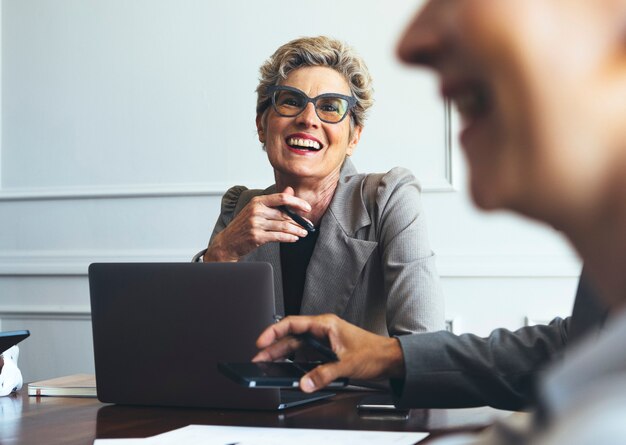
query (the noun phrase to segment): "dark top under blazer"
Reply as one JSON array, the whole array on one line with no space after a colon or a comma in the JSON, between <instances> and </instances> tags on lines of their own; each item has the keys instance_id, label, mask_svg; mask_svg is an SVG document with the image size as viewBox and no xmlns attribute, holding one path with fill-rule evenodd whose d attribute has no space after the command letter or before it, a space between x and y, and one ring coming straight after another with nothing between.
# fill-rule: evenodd
<instances>
[{"instance_id":1,"label":"dark top under blazer","mask_svg":"<svg viewBox=\"0 0 626 445\"><path fill-rule=\"evenodd\" d=\"M434 256L429 244L421 205L419 184L407 169L395 168L384 174L359 174L347 159L342 168L338 185L328 209L322 218L320 233L307 270L300 314L314 314L333 313L358 326L381 335L394 335L437 330L444 328L444 303ZM224 229L252 198L259 195L276 193L276 187L272 186L264 190L249 190L240 185L230 189L222 198L222 209L211 238ZM284 314L282 276L278 243L267 243L241 259L244 261L264 261L272 264L275 273L276 313Z\"/></svg>"}]
</instances>

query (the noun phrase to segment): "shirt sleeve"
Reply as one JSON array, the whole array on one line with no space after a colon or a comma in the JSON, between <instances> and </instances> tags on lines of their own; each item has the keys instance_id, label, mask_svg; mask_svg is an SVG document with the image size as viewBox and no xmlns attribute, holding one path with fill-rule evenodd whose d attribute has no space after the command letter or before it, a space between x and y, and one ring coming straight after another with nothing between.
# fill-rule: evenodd
<instances>
[{"instance_id":1,"label":"shirt sleeve","mask_svg":"<svg viewBox=\"0 0 626 445\"><path fill-rule=\"evenodd\" d=\"M404 336L399 337L405 361L405 379L391 381L398 405L406 407L453 408L489 405L500 409L517 410L523 409L535 402L537 378L554 356L561 353L567 342L570 317L564 319L556 318L550 324L525 327L515 331L496 329L489 336L484 338L471 334L456 335L445 331Z\"/></svg>"},{"instance_id":2,"label":"shirt sleeve","mask_svg":"<svg viewBox=\"0 0 626 445\"><path fill-rule=\"evenodd\" d=\"M210 245L214 237L220 232L225 229L235 216L234 214L237 204L242 193L247 190L247 187L238 185L230 188L222 197L220 214L217 220L210 238L209 245Z\"/></svg>"}]
</instances>

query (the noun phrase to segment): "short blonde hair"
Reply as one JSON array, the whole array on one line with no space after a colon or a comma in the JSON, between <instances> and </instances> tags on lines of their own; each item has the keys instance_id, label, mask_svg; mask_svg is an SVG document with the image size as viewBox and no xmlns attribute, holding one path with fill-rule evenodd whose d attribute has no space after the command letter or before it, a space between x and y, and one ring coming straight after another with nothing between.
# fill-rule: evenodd
<instances>
[{"instance_id":1,"label":"short blonde hair","mask_svg":"<svg viewBox=\"0 0 626 445\"><path fill-rule=\"evenodd\" d=\"M268 87L276 85L287 78L290 72L302 67L311 66L322 66L332 68L344 76L357 103L351 111L351 128L358 126L363 126L368 110L373 104L373 96L372 80L366 65L363 60L352 48L341 41L324 36L306 37L293 40L279 47L275 52L260 68L260 80L256 90L257 94L257 114L262 114L270 107L271 99L267 92Z\"/></svg>"}]
</instances>

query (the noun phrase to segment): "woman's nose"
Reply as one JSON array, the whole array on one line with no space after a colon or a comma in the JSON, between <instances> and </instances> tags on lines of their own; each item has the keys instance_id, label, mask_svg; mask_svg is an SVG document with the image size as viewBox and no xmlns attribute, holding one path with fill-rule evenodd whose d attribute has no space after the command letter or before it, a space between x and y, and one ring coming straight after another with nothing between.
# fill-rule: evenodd
<instances>
[{"instance_id":1,"label":"woman's nose","mask_svg":"<svg viewBox=\"0 0 626 445\"><path fill-rule=\"evenodd\" d=\"M296 118L296 123L303 125L307 127L314 127L318 126L321 122L319 118L316 113L315 107L313 103L308 103L305 108Z\"/></svg>"}]
</instances>

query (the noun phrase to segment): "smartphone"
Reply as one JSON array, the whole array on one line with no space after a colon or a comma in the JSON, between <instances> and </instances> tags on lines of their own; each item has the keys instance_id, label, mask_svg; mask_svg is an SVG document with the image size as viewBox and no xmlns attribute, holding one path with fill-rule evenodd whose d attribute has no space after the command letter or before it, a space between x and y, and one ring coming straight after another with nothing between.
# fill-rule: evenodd
<instances>
[{"instance_id":1,"label":"smartphone","mask_svg":"<svg viewBox=\"0 0 626 445\"><path fill-rule=\"evenodd\" d=\"M305 333L303 334L297 334L293 336L303 341L306 346L311 347L315 352L320 354L324 361L337 361L339 360L336 354L330 347L314 337L311 333Z\"/></svg>"},{"instance_id":2,"label":"smartphone","mask_svg":"<svg viewBox=\"0 0 626 445\"><path fill-rule=\"evenodd\" d=\"M0 354L4 353L7 350L21 341L28 337L31 333L27 330L20 330L16 331L12 331L0 332Z\"/></svg>"},{"instance_id":3,"label":"smartphone","mask_svg":"<svg viewBox=\"0 0 626 445\"><path fill-rule=\"evenodd\" d=\"M319 362L265 362L231 363L219 362L218 367L221 373L238 383L244 386L252 388L298 388L300 380L302 376L320 364ZM348 378L341 378L331 383L328 387L334 388L347 386Z\"/></svg>"},{"instance_id":4,"label":"smartphone","mask_svg":"<svg viewBox=\"0 0 626 445\"><path fill-rule=\"evenodd\" d=\"M409 409L397 408L394 403L390 394L375 394L364 397L357 405L357 409L361 412L373 412L395 414L408 414Z\"/></svg>"}]
</instances>

